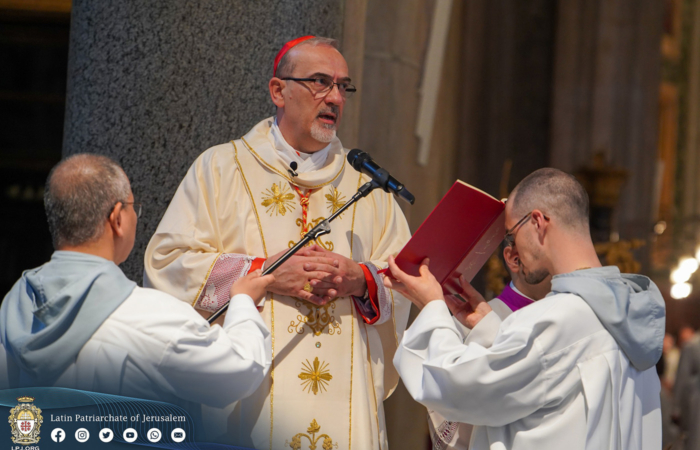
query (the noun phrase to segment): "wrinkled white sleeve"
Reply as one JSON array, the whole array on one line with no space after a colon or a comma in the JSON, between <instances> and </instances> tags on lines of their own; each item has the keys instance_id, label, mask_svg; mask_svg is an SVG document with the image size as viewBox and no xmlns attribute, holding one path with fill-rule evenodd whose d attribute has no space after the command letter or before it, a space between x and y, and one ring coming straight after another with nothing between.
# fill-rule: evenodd
<instances>
[{"instance_id":1,"label":"wrinkled white sleeve","mask_svg":"<svg viewBox=\"0 0 700 450\"><path fill-rule=\"evenodd\" d=\"M544 405L547 390L545 373L541 361L542 355L530 329L511 329L498 335L490 348L486 348L477 341L489 345L490 335L485 332L481 339L476 339L481 332L480 327L491 329L501 319L495 314L489 314L470 332L470 343L464 344L462 333L457 329L444 301L432 301L425 307L405 334L394 359L394 363L409 392L415 400L444 416L447 420L487 426L501 426L527 416Z\"/></svg>"},{"instance_id":2,"label":"wrinkled white sleeve","mask_svg":"<svg viewBox=\"0 0 700 450\"><path fill-rule=\"evenodd\" d=\"M204 319L189 320L174 332L164 352L158 368L178 395L184 399L217 407L224 407L249 395L255 391L264 379L271 365L271 341L270 334L252 300L248 295L240 294L232 297L223 327L216 325L210 327Z\"/></svg>"}]
</instances>

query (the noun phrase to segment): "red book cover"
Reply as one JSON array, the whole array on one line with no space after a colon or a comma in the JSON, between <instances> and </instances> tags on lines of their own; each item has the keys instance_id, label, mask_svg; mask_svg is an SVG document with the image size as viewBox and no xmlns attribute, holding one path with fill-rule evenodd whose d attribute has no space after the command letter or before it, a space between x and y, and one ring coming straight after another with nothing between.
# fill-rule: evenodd
<instances>
[{"instance_id":1,"label":"red book cover","mask_svg":"<svg viewBox=\"0 0 700 450\"><path fill-rule=\"evenodd\" d=\"M418 276L420 263L426 257L430 258L430 271L440 283L446 293L461 293L458 280L461 274L470 282L502 241L505 235L505 203L476 188L458 180L453 185L397 256L396 263L405 273Z\"/></svg>"}]
</instances>

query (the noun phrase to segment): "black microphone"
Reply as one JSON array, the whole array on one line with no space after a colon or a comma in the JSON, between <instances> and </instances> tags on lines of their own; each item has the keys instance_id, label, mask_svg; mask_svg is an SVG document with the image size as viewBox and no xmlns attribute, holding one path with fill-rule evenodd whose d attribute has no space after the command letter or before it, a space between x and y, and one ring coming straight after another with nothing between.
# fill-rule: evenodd
<instances>
[{"instance_id":1,"label":"black microphone","mask_svg":"<svg viewBox=\"0 0 700 450\"><path fill-rule=\"evenodd\" d=\"M290 164L290 169L288 169L288 171L292 177L296 177L298 176L298 172L297 174L296 170L298 166L298 165L296 161L292 161Z\"/></svg>"},{"instance_id":2,"label":"black microphone","mask_svg":"<svg viewBox=\"0 0 700 450\"><path fill-rule=\"evenodd\" d=\"M367 175L385 191L397 195L411 204L415 202L415 197L397 180L390 175L389 172L382 168L373 161L369 154L358 149L353 149L348 154L347 159L354 169Z\"/></svg>"}]
</instances>

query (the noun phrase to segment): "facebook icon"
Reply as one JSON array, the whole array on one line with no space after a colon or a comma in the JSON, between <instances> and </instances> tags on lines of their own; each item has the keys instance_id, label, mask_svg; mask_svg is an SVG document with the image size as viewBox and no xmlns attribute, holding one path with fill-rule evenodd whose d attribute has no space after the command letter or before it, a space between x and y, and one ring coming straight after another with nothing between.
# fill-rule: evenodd
<instances>
[{"instance_id":1,"label":"facebook icon","mask_svg":"<svg viewBox=\"0 0 700 450\"><path fill-rule=\"evenodd\" d=\"M59 428L56 428L52 430L51 435L51 439L55 442L62 442L65 438L65 433L63 429Z\"/></svg>"}]
</instances>

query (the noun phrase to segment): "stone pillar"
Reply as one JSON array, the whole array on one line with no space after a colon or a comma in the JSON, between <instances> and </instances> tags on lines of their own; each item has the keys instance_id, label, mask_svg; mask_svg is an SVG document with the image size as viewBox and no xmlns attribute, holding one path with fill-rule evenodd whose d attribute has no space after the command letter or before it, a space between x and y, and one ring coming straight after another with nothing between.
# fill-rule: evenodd
<instances>
[{"instance_id":1,"label":"stone pillar","mask_svg":"<svg viewBox=\"0 0 700 450\"><path fill-rule=\"evenodd\" d=\"M603 152L609 164L629 170L629 177L623 188L617 217L614 223L622 239L649 238L656 212L652 210L657 155L659 87L661 80L661 47L663 12L663 2L658 0L557 0L557 34L553 85L550 165L569 172L573 172L592 163L594 154Z\"/></svg>"},{"instance_id":2,"label":"stone pillar","mask_svg":"<svg viewBox=\"0 0 700 450\"><path fill-rule=\"evenodd\" d=\"M207 148L239 137L256 123L274 112L267 88L276 52L289 39L308 34L340 38L342 34L344 3L332 0L307 1L175 0L156 2L149 0L119 0L101 1L73 0L63 156L86 152L108 155L121 163L130 178L136 198L144 208L133 253L122 266L128 277L140 283L142 279L144 251L180 181L195 158Z\"/></svg>"}]
</instances>

